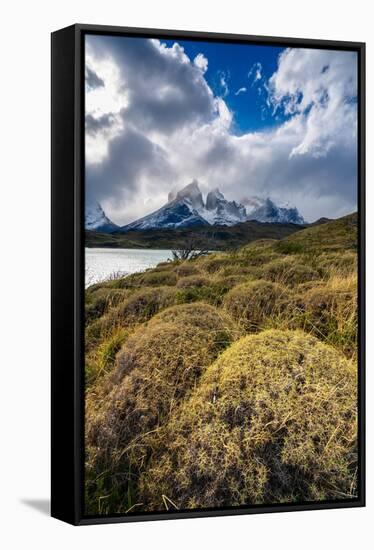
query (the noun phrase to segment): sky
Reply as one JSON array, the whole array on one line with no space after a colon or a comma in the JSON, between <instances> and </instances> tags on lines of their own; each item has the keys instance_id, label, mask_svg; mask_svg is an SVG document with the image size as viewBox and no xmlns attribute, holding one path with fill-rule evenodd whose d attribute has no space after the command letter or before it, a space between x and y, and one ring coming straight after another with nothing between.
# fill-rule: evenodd
<instances>
[{"instance_id":1,"label":"sky","mask_svg":"<svg viewBox=\"0 0 374 550\"><path fill-rule=\"evenodd\" d=\"M227 199L245 203L249 197L269 197L278 204L295 206L306 220L313 221L321 217L336 218L357 210L357 61L355 52L194 41L161 40L118 36L86 35L86 200L99 202L112 222L123 225L152 212L167 202L168 192L180 189L196 178L203 194L218 187Z\"/></svg>"}]
</instances>

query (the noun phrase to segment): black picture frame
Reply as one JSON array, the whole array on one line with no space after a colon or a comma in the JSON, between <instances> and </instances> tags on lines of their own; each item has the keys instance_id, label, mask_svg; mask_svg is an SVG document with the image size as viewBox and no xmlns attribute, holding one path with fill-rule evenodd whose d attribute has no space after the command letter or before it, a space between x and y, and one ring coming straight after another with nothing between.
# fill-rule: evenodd
<instances>
[{"instance_id":1,"label":"black picture frame","mask_svg":"<svg viewBox=\"0 0 374 550\"><path fill-rule=\"evenodd\" d=\"M214 33L76 24L52 33L52 205L52 328L51 437L51 516L74 525L246 514L355 507L365 506L365 43ZM358 202L359 242L358 250L359 302L360 313L359 320L358 396L359 402L359 457L358 498L349 500L239 507L234 508L142 513L125 516L107 516L87 517L83 512L84 440L84 383L82 346L84 321L84 104L84 36L91 33L113 35L227 42L356 51L358 56Z\"/></svg>"}]
</instances>

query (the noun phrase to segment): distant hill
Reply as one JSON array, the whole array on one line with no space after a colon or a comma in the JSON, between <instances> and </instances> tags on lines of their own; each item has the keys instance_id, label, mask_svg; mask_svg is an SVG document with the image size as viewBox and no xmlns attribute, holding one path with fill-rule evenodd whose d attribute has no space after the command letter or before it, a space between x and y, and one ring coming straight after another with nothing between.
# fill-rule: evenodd
<instances>
[{"instance_id":1,"label":"distant hill","mask_svg":"<svg viewBox=\"0 0 374 550\"><path fill-rule=\"evenodd\" d=\"M153 229L145 231L132 230L124 234L116 233L108 234L95 231L86 231L86 247L134 248L175 249L182 248L186 240L194 239L203 248L208 248L212 250L224 250L233 249L256 240L264 238L277 239L282 239L305 228L305 225L272 223L263 223L255 221L247 221L230 227L224 226L197 226L192 228L174 229Z\"/></svg>"}]
</instances>

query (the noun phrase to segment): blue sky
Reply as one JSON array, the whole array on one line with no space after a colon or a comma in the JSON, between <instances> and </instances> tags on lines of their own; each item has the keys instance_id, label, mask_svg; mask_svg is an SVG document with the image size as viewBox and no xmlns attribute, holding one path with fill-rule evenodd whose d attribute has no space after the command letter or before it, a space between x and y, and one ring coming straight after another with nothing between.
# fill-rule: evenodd
<instances>
[{"instance_id":1,"label":"blue sky","mask_svg":"<svg viewBox=\"0 0 374 550\"><path fill-rule=\"evenodd\" d=\"M285 49L279 47L210 42L178 41L192 60L201 52L208 60L208 68L205 74L205 78L216 95L223 97L234 115L234 131L241 133L260 130L281 124L287 118L283 113L279 112L273 115L273 109L266 104L267 94L264 85L277 69L279 54ZM174 44L175 40L161 40L170 47ZM262 77L255 81L256 74ZM226 86L222 85L222 77Z\"/></svg>"}]
</instances>

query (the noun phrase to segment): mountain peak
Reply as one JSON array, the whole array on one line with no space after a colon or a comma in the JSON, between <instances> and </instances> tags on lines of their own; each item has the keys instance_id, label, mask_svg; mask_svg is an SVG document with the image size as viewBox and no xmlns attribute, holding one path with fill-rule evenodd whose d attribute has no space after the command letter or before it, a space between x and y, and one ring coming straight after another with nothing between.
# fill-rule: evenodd
<instances>
[{"instance_id":1,"label":"mountain peak","mask_svg":"<svg viewBox=\"0 0 374 550\"><path fill-rule=\"evenodd\" d=\"M202 194L199 187L198 183L195 178L191 183L187 185L179 191L177 193L175 197L176 200L186 199L190 202L192 207L196 209L203 208L204 206Z\"/></svg>"},{"instance_id":2,"label":"mountain peak","mask_svg":"<svg viewBox=\"0 0 374 550\"><path fill-rule=\"evenodd\" d=\"M296 207L290 207L288 202L286 206L279 206L269 197L262 199L258 197L254 197L246 200L245 204L250 207L248 215L248 219L262 222L281 223L292 223L302 225L306 223L304 219L300 214Z\"/></svg>"},{"instance_id":3,"label":"mountain peak","mask_svg":"<svg viewBox=\"0 0 374 550\"><path fill-rule=\"evenodd\" d=\"M220 201L225 201L225 199L224 195L220 192L218 188L215 188L207 194L206 203L206 207L208 210L212 210L216 209Z\"/></svg>"},{"instance_id":4,"label":"mountain peak","mask_svg":"<svg viewBox=\"0 0 374 550\"><path fill-rule=\"evenodd\" d=\"M100 203L95 200L91 200L85 204L85 229L90 230L108 233L112 233L118 229L118 226L111 221L106 215Z\"/></svg>"}]
</instances>

